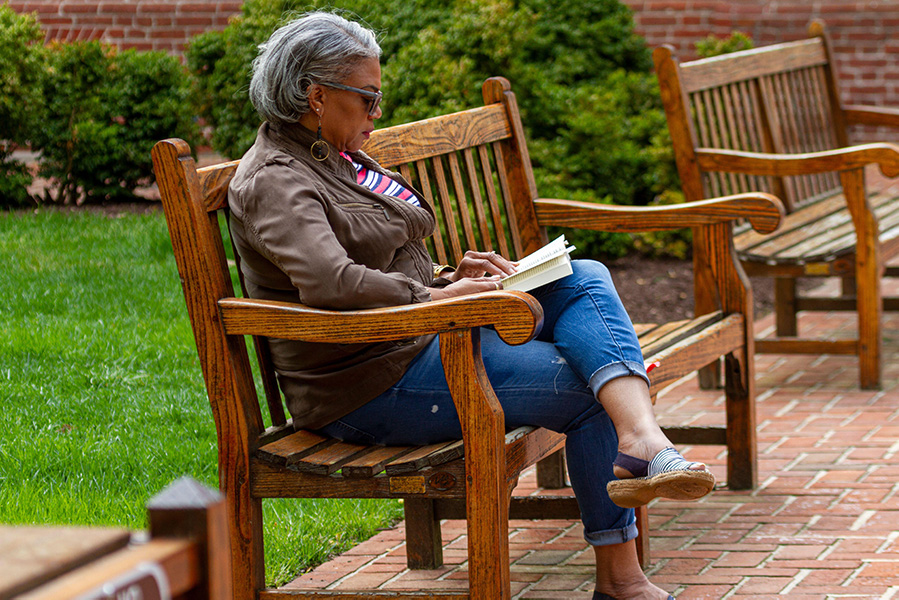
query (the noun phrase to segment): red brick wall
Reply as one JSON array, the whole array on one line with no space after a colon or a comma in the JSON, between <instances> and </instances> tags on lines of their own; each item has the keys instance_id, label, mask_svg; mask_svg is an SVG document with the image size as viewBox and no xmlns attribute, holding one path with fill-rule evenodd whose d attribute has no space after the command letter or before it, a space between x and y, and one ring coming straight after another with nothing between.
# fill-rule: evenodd
<instances>
[{"instance_id":1,"label":"red brick wall","mask_svg":"<svg viewBox=\"0 0 899 600\"><path fill-rule=\"evenodd\" d=\"M868 104L884 104L899 107L899 0L622 0L633 10L637 31L646 38L649 45L672 44L681 60L695 58L694 43L710 34L724 38L736 29L748 34L757 46L807 37L808 24L815 19L824 21L832 41L842 96L845 102Z\"/></svg>"},{"instance_id":2,"label":"red brick wall","mask_svg":"<svg viewBox=\"0 0 899 600\"><path fill-rule=\"evenodd\" d=\"M180 54L188 38L208 30L224 28L230 16L240 12L242 0L7 0L8 5L19 13L35 13L42 24L49 40L56 39L65 41L98 39L126 48L136 48L142 50L162 50Z\"/></svg>"},{"instance_id":3,"label":"red brick wall","mask_svg":"<svg viewBox=\"0 0 899 600\"><path fill-rule=\"evenodd\" d=\"M844 100L848 102L899 105L899 0L622 0L633 9L638 32L645 37L650 48L665 43L674 45L682 59L692 58L694 43L710 34L725 36L735 29L750 35L757 45L803 38L811 19L819 18L826 22L833 41ZM165 50L178 53L189 38L203 31L224 28L229 16L239 12L241 0L6 0L13 9L22 12L37 12L50 40L99 39L125 47Z\"/></svg>"}]
</instances>

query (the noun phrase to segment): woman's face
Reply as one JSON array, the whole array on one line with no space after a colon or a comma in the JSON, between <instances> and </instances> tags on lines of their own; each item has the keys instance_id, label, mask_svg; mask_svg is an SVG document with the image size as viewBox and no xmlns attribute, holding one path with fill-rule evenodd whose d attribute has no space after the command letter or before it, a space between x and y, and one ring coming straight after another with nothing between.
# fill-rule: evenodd
<instances>
[{"instance_id":1,"label":"woman's face","mask_svg":"<svg viewBox=\"0 0 899 600\"><path fill-rule=\"evenodd\" d=\"M379 106L373 115L368 115L371 99L352 91L327 87L323 87L321 114L322 137L341 152L358 151L374 129L374 120L383 114ZM374 92L380 91L381 83L381 70L378 58L362 59L357 68L340 84Z\"/></svg>"}]
</instances>

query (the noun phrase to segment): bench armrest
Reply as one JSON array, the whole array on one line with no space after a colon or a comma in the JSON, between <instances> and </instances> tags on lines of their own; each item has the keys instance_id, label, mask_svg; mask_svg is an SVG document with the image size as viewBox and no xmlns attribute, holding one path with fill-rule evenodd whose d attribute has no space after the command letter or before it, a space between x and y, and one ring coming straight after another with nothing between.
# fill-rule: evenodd
<instances>
[{"instance_id":1,"label":"bench armrest","mask_svg":"<svg viewBox=\"0 0 899 600\"><path fill-rule=\"evenodd\" d=\"M668 206L652 207L640 207L609 205L557 199L539 199L535 201L535 209L541 226L556 226L628 233L667 230L703 226L746 218L759 233L770 233L776 229L784 215L784 208L778 197L763 193L747 193Z\"/></svg>"},{"instance_id":2,"label":"bench armrest","mask_svg":"<svg viewBox=\"0 0 899 600\"><path fill-rule=\"evenodd\" d=\"M899 109L877 107L858 105L849 105L844 107L843 113L848 124L852 125L857 124L866 125L899 127Z\"/></svg>"},{"instance_id":3,"label":"bench armrest","mask_svg":"<svg viewBox=\"0 0 899 600\"><path fill-rule=\"evenodd\" d=\"M525 293L513 291L496 291L460 296L443 300L392 307L352 311L321 310L300 304L241 298L227 298L217 301L225 332L229 335L260 335L275 338L327 343L361 343L391 341L461 329L492 325L505 342L514 345L525 343L538 333L543 321L543 311L536 299Z\"/></svg>"},{"instance_id":4,"label":"bench armrest","mask_svg":"<svg viewBox=\"0 0 899 600\"><path fill-rule=\"evenodd\" d=\"M882 173L887 177L899 177L899 146L887 143L874 143L818 152L798 154L783 154L748 152L735 150L700 148L696 151L697 162L701 168L707 171L718 171L756 175L789 176L840 171L860 168L870 164L878 164Z\"/></svg>"}]
</instances>

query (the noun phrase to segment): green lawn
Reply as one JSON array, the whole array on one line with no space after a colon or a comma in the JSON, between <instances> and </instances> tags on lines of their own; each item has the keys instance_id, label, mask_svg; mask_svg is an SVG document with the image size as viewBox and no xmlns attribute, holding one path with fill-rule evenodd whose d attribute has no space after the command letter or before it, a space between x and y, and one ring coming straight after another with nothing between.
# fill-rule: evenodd
<instances>
[{"instance_id":1,"label":"green lawn","mask_svg":"<svg viewBox=\"0 0 899 600\"><path fill-rule=\"evenodd\" d=\"M84 524L145 528L145 502L179 476L189 475L210 486L217 487L216 437L162 212L113 216L85 211L40 210L36 212L0 212L0 401L3 415L0 430L0 522L18 524ZM332 501L291 500L265 502L267 580L278 585L401 517L401 506L390 501Z\"/></svg>"}]
</instances>

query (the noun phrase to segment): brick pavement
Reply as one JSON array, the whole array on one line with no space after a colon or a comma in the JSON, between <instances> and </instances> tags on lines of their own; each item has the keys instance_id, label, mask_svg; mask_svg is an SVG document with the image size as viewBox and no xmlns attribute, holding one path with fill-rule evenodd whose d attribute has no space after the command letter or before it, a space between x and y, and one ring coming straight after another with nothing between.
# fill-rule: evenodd
<instances>
[{"instance_id":1,"label":"brick pavement","mask_svg":"<svg viewBox=\"0 0 899 600\"><path fill-rule=\"evenodd\" d=\"M652 563L647 573L655 583L681 599L758 598L788 597L803 600L841 598L899 600L899 318L899 314L886 312L884 390L859 391L855 358L850 356L759 355L756 359L760 474L759 488L751 492L730 492L724 484L710 496L696 503L654 502L650 509ZM445 521L443 527L445 566L438 570L410 571L405 568L403 525L383 532L292 582L288 586L349 590L379 586L383 589L466 589L467 571L464 521ZM592 593L593 557L581 536L581 524L569 521L512 521L510 531L513 597L525 599L589 599ZM699 389L694 376L673 384L658 398L657 411L661 423L723 423L723 395ZM854 320L848 313L800 316L800 334L805 327L840 337L854 334ZM725 485L725 450L717 445L682 448L688 458L705 461ZM771 316L757 322L762 332L773 327ZM535 486L533 475L523 478L520 491ZM891 281L884 293L899 294L899 285Z\"/></svg>"}]
</instances>

